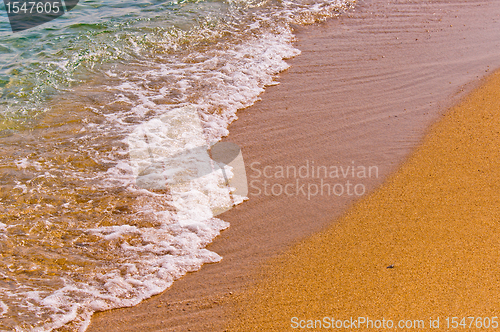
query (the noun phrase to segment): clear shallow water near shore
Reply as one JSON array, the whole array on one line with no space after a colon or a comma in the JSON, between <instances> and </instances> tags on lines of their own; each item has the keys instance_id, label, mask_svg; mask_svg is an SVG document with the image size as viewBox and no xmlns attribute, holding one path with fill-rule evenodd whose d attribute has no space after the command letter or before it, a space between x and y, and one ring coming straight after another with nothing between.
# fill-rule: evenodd
<instances>
[{"instance_id":1,"label":"clear shallow water near shore","mask_svg":"<svg viewBox=\"0 0 500 332\"><path fill-rule=\"evenodd\" d=\"M216 172L201 178L196 188L178 193L161 188L148 190L137 186L127 138L139 128L159 118L164 119L164 134L178 142L177 149L190 148L214 142L227 134L227 125L236 118L236 111L255 102L266 85L275 84L272 76L288 67L283 60L299 53L292 45L293 35L289 25L311 23L335 15L352 3L348 1L202 1L164 2L128 1L82 1L72 11L49 23L15 34L11 32L4 9L0 8L0 191L0 331L48 331L62 326L68 330L85 330L93 311L133 305L167 288L174 280L206 263L219 261L222 257L203 248L229 224L213 216L225 193L221 183L222 175ZM199 119L199 127L194 128L186 122L189 117L168 117L184 109L194 109ZM192 140L190 135L200 128L202 132ZM185 128L171 136L166 135L181 127Z\"/></svg>"}]
</instances>

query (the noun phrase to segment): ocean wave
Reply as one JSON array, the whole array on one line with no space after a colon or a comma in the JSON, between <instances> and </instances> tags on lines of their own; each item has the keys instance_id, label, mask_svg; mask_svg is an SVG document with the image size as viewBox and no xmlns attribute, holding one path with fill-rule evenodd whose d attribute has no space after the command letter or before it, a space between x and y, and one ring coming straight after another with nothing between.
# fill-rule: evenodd
<instances>
[{"instance_id":1,"label":"ocean wave","mask_svg":"<svg viewBox=\"0 0 500 332\"><path fill-rule=\"evenodd\" d=\"M228 125L237 118L237 111L253 104L268 85L277 84L275 75L289 67L285 60L301 53L293 46L294 36L290 24L313 23L334 15L352 5L353 1L271 1L175 2L155 5L138 3L128 7L115 3L107 7L87 0L61 20L16 36L3 32L1 36L12 54L29 59L21 64L4 55L0 59L0 76L9 79L2 87L3 137L0 142L2 157L0 161L0 243L2 249L0 267L0 330L47 331L63 326L75 330L85 331L93 312L133 305L168 288L174 281L188 272L198 270L202 264L218 262L222 257L204 248L229 224L216 217L222 212L244 201L244 194L238 195L228 182L236 171L231 165L217 166L206 151L228 133ZM199 151L189 160L208 169L182 182L172 158L186 151ZM155 187L145 180L161 176L165 184ZM84 16L96 13L100 14L91 18Z\"/></svg>"}]
</instances>

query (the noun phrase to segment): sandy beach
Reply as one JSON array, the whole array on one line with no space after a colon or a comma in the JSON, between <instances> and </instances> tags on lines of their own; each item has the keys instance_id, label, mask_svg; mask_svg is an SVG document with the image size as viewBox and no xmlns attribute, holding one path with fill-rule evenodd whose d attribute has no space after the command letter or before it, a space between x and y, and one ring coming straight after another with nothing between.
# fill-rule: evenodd
<instances>
[{"instance_id":1,"label":"sandy beach","mask_svg":"<svg viewBox=\"0 0 500 332\"><path fill-rule=\"evenodd\" d=\"M263 280L242 295L229 331L288 331L294 328L335 328L370 330L380 330L391 327L422 330L452 330L455 323L461 328L494 330L498 323L500 280L498 273L500 254L498 219L500 202L498 172L500 168L500 89L500 74L498 71L460 104L452 108L441 121L433 127L423 143L398 172L373 194L359 202L327 230L302 242L276 259L270 261L263 275Z\"/></svg>"},{"instance_id":2,"label":"sandy beach","mask_svg":"<svg viewBox=\"0 0 500 332\"><path fill-rule=\"evenodd\" d=\"M497 306L498 282L495 267L498 263L495 218L498 199L495 172L498 168L497 155L499 95L491 88L500 81L495 75L484 89L475 91L459 108L448 109L477 87L483 77L500 66L499 23L500 3L492 1L383 1L361 1L354 10L318 25L297 28L297 46L303 54L288 61L292 67L277 78L279 85L268 87L259 102L239 112L226 140L241 145L250 184L248 201L219 216L232 225L208 247L224 257L221 263L207 265L175 282L167 291L134 307L96 313L87 331L268 331L291 330L291 317L322 319L325 315L343 318L360 315L381 319L424 319L427 324L431 318L470 315L492 317ZM339 169L339 177L292 176L282 177L275 173L280 169L313 165ZM299 181L307 188L322 185L321 180L343 187L342 195L299 191ZM376 166L376 176L361 176L357 170ZM295 185L292 196L278 190ZM342 171L355 166L356 173L342 175ZM472 306L474 312L466 311L466 305ZM266 194L264 182L270 183Z\"/></svg>"}]
</instances>

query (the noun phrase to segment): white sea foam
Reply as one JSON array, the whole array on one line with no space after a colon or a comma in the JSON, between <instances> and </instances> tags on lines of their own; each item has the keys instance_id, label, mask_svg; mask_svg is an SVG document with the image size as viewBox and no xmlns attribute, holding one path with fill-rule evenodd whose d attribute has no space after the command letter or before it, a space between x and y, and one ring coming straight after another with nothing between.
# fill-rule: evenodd
<instances>
[{"instance_id":1,"label":"white sea foam","mask_svg":"<svg viewBox=\"0 0 500 332\"><path fill-rule=\"evenodd\" d=\"M344 2L326 1L310 5L285 0L261 11L253 10L234 20L245 22L245 29L226 23L219 29L200 28L198 39L208 39L223 35L222 30L231 35L225 42L193 47L185 52L173 36L159 41L155 47L181 52L159 53L154 57L138 58L129 65L106 68L105 75L115 83L102 88L115 97L107 105L87 107L106 119L95 123L90 122L74 141L91 142L99 135L117 132L128 149L101 152L90 143L81 149L99 163L113 165L100 172L57 167L50 162L23 158L14 162L14 168L36 174L27 184L17 183L12 187L19 192L44 194L52 189L51 180L63 177L83 183L90 197L74 195L81 201L69 201L59 206L62 211L68 210L67 219L58 219L53 212L42 214L41 221L29 228L43 245L39 249L41 257L52 266L65 263L69 273L61 270L51 280L52 290L26 282L17 289L1 289L0 314L7 317L12 310L25 310L31 319L28 325L14 327L18 331L48 331L65 325L74 330L85 331L93 312L113 308L131 306L168 288L175 280L207 263L219 262L222 257L204 248L230 224L216 217L246 199L243 155L241 151L223 162L211 158L208 148L228 134L228 125L237 118L237 111L255 103L266 86L276 84L275 75L289 67L285 60L301 53L293 45L294 36L288 23L313 22L332 15ZM95 200L111 195L133 196L133 212L119 219L106 212L79 223L69 218L73 209L93 213ZM47 267L28 259L17 269L36 273ZM63 242L59 236L40 236L37 232L54 230L76 234ZM57 210L54 203L40 199L32 206L33 210ZM131 38L131 49L139 55L145 53L136 39ZM82 255L73 262L66 263L65 251ZM0 223L2 233L13 226ZM96 56L100 54L85 54L86 60ZM117 112L115 105L128 105ZM61 191L81 190L70 186ZM251 8L257 4L238 2ZM61 62L60 69L69 65ZM29 252L21 252L27 258Z\"/></svg>"},{"instance_id":2,"label":"white sea foam","mask_svg":"<svg viewBox=\"0 0 500 332\"><path fill-rule=\"evenodd\" d=\"M8 311L9 308L8 307L4 302L0 301L0 309L3 311L0 313L0 317L1 316L5 315Z\"/></svg>"}]
</instances>

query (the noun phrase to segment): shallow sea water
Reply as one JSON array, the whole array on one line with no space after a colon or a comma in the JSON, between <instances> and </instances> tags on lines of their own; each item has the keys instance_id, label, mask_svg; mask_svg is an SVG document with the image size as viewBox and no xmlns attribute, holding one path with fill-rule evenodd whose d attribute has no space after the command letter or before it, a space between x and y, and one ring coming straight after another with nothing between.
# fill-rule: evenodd
<instances>
[{"instance_id":1,"label":"shallow sea water","mask_svg":"<svg viewBox=\"0 0 500 332\"><path fill-rule=\"evenodd\" d=\"M309 24L333 16L353 5L353 1L122 1L81 1L73 10L53 21L22 32L12 33L4 8L0 8L0 331L49 331L56 328L84 331L94 311L133 305L168 288L174 280L206 263L218 262L222 257L203 248L230 225L215 216L245 200L245 195L227 182L238 176L236 164L213 162L207 149L228 133L227 125L236 119L236 111L254 103L267 85L276 84L275 75L288 67L284 60L300 53L292 44L294 37L290 24ZM236 159L241 165L244 157L240 153Z\"/></svg>"}]
</instances>

